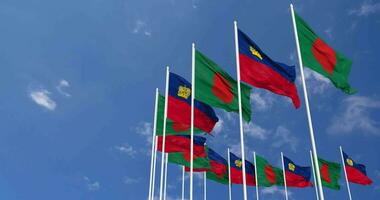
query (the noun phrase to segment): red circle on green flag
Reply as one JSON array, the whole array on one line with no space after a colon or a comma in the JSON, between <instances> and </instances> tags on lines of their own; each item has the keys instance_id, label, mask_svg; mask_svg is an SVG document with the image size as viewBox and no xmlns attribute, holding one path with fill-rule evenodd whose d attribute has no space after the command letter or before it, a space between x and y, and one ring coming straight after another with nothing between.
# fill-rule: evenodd
<instances>
[{"instance_id":1,"label":"red circle on green flag","mask_svg":"<svg viewBox=\"0 0 380 200\"><path fill-rule=\"evenodd\" d=\"M264 170L265 170L266 179L268 180L270 184L275 184L276 182L276 175L271 166L267 164L268 165L266 165Z\"/></svg>"},{"instance_id":2,"label":"red circle on green flag","mask_svg":"<svg viewBox=\"0 0 380 200\"><path fill-rule=\"evenodd\" d=\"M323 69L330 74L332 74L335 66L336 64L336 54L334 50L323 41L319 38L317 38L314 42L312 46L312 51L314 56Z\"/></svg>"},{"instance_id":3,"label":"red circle on green flag","mask_svg":"<svg viewBox=\"0 0 380 200\"><path fill-rule=\"evenodd\" d=\"M219 74L215 72L214 77L212 91L215 96L225 103L228 104L232 102L234 98L234 95L232 94L231 87L230 83Z\"/></svg>"}]
</instances>

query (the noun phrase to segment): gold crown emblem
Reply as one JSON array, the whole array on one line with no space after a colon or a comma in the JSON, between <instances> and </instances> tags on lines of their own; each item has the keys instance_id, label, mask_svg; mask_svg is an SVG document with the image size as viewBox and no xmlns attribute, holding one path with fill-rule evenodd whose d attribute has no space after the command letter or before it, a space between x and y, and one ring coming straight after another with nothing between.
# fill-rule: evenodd
<instances>
[{"instance_id":1,"label":"gold crown emblem","mask_svg":"<svg viewBox=\"0 0 380 200\"><path fill-rule=\"evenodd\" d=\"M261 60L263 59L261 55L256 49L251 46L249 47L252 54L257 57Z\"/></svg>"},{"instance_id":2,"label":"gold crown emblem","mask_svg":"<svg viewBox=\"0 0 380 200\"><path fill-rule=\"evenodd\" d=\"M348 157L346 161L349 166L353 166L353 161L350 159Z\"/></svg>"},{"instance_id":3,"label":"gold crown emblem","mask_svg":"<svg viewBox=\"0 0 380 200\"><path fill-rule=\"evenodd\" d=\"M189 88L185 86L179 86L178 93L177 95L180 97L187 99L189 99L187 98L191 95L191 91L190 88Z\"/></svg>"},{"instance_id":4,"label":"gold crown emblem","mask_svg":"<svg viewBox=\"0 0 380 200\"><path fill-rule=\"evenodd\" d=\"M235 166L239 167L240 169L242 165L242 161L240 160L235 160Z\"/></svg>"},{"instance_id":5,"label":"gold crown emblem","mask_svg":"<svg viewBox=\"0 0 380 200\"><path fill-rule=\"evenodd\" d=\"M288 164L288 168L290 171L294 171L295 169L295 165L291 163Z\"/></svg>"}]
</instances>

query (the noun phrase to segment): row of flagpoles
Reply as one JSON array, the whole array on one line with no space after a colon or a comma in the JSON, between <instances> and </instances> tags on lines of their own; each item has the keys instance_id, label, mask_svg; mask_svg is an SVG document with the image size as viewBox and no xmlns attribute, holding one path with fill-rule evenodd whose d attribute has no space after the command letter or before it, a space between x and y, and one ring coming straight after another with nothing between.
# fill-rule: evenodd
<instances>
[{"instance_id":1,"label":"row of flagpoles","mask_svg":"<svg viewBox=\"0 0 380 200\"><path fill-rule=\"evenodd\" d=\"M239 50L239 38L237 22L235 20L234 25L235 55L236 59L238 102L239 126L242 165L243 199L247 200L246 166L244 161L246 160L244 143L243 120L241 85L241 80ZM299 37L296 25L296 20L293 5L290 5L292 19L295 39L300 70L308 123L311 143L311 148L310 155L313 166L318 163L318 157L316 144L314 136L312 118L310 110L307 89L304 75L302 57L299 41ZM168 66L166 72L165 95L162 141L162 148L160 174L159 200L165 200L166 196L167 168L168 156L165 152L166 136L168 109L169 78L170 72ZM192 47L192 55L191 98L190 134L190 162L189 175L190 179L189 192L190 200L193 200L193 177L194 169L193 165L194 151L194 121L195 87L195 45L193 42ZM151 156L151 161L149 187L149 198L147 199L153 200L155 192L155 184L157 152L157 144L158 140L156 135L157 127L157 104L159 96L158 88L156 91L156 100L153 132ZM313 168L313 173L315 184L317 198L320 200L324 200L320 171ZM184 190L185 167L182 167L182 199L184 199ZM204 174L204 199L206 199L206 171ZM284 173L285 191L286 199L288 199L285 172ZM351 195L347 178L346 171L345 172L347 186L350 200L351 200ZM256 163L256 156L254 152L255 172L256 184L257 182ZM231 188L231 181L229 187L229 199L232 199ZM256 198L259 199L258 186L256 192ZM228 158L228 167L230 170L230 158ZM229 182L231 179L231 175L229 172ZM281 152L282 163L283 161L283 156ZM283 163L282 169L285 171ZM230 157L229 152L227 157Z\"/></svg>"}]
</instances>

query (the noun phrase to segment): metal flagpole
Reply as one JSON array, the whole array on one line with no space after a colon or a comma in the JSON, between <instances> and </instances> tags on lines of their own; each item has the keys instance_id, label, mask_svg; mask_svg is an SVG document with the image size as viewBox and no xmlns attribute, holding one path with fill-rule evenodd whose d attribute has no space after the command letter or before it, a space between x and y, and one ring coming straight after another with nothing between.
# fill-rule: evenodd
<instances>
[{"instance_id":1,"label":"metal flagpole","mask_svg":"<svg viewBox=\"0 0 380 200\"><path fill-rule=\"evenodd\" d=\"M255 174L256 190L256 199L259 200L259 189L258 176L257 171L256 158L256 154L254 151L253 155L254 153L254 166Z\"/></svg>"},{"instance_id":2,"label":"metal flagpole","mask_svg":"<svg viewBox=\"0 0 380 200\"><path fill-rule=\"evenodd\" d=\"M194 148L193 150L194 130L194 107L195 89L195 45L196 44L192 43L192 76L191 101L191 135L190 162L190 200L193 200L193 154Z\"/></svg>"},{"instance_id":3,"label":"metal flagpole","mask_svg":"<svg viewBox=\"0 0 380 200\"><path fill-rule=\"evenodd\" d=\"M285 199L288 200L288 194L287 190L286 177L284 162L284 158L283 153L282 151L281 154L282 165L283 173L284 182L285 194Z\"/></svg>"},{"instance_id":4,"label":"metal flagpole","mask_svg":"<svg viewBox=\"0 0 380 200\"><path fill-rule=\"evenodd\" d=\"M204 172L204 200L208 199L207 198L207 184L206 186L207 182L206 184L207 180L206 182L207 178L206 172Z\"/></svg>"},{"instance_id":5,"label":"metal flagpole","mask_svg":"<svg viewBox=\"0 0 380 200\"><path fill-rule=\"evenodd\" d=\"M342 147L340 145L340 152L341 156L342 164L344 171L346 182L348 192L349 198L351 200L352 200L352 198L349 184L346 170L345 165L345 160L344 160Z\"/></svg>"},{"instance_id":6,"label":"metal flagpole","mask_svg":"<svg viewBox=\"0 0 380 200\"><path fill-rule=\"evenodd\" d=\"M152 180L154 175L153 172L154 155L155 151L155 144L156 126L157 113L158 95L158 88L156 88L155 100L154 115L153 130L152 137L152 141L151 158L150 174L149 185L149 195L148 199L153 200L151 199L152 193Z\"/></svg>"},{"instance_id":7,"label":"metal flagpole","mask_svg":"<svg viewBox=\"0 0 380 200\"><path fill-rule=\"evenodd\" d=\"M154 198L155 190L155 182L156 172L156 168L157 152L157 146L158 136L155 136L155 143L154 150L155 148L154 152L154 156L153 171L152 186L151 200L155 199Z\"/></svg>"},{"instance_id":8,"label":"metal flagpole","mask_svg":"<svg viewBox=\"0 0 380 200\"><path fill-rule=\"evenodd\" d=\"M318 158L315 140L314 135L312 120L309 106L309 102L308 98L307 89L304 76L302 59L301 54L298 37L298 33L297 31L295 18L294 9L292 4L290 4L294 33L295 37L298 56L301 75L303 85L303 89L305 101L307 115L311 141L314 163L318 164ZM317 179L320 198L322 200L324 200L323 189L322 190L321 178L319 170L316 170Z\"/></svg>"},{"instance_id":9,"label":"metal flagpole","mask_svg":"<svg viewBox=\"0 0 380 200\"><path fill-rule=\"evenodd\" d=\"M184 200L184 194L185 186L184 188L185 180L185 166L182 166L182 200Z\"/></svg>"},{"instance_id":10,"label":"metal flagpole","mask_svg":"<svg viewBox=\"0 0 380 200\"><path fill-rule=\"evenodd\" d=\"M315 167L313 159L312 151L310 149L310 157L312 165L313 178L314 182L314 186L316 194L316 196L317 198L315 199L319 200L318 190L318 186L315 174Z\"/></svg>"},{"instance_id":11,"label":"metal flagpole","mask_svg":"<svg viewBox=\"0 0 380 200\"><path fill-rule=\"evenodd\" d=\"M231 185L231 177L230 162L230 150L228 147L228 169L229 183L229 200L232 200L232 192L231 188L232 190Z\"/></svg>"},{"instance_id":12,"label":"metal flagpole","mask_svg":"<svg viewBox=\"0 0 380 200\"><path fill-rule=\"evenodd\" d=\"M163 134L161 159L161 166L160 185L160 191L159 200L162 200L163 198L162 192L163 192L164 171L165 153L165 146L166 140L165 142L166 136L166 124L167 116L168 100L169 74L169 66L167 66L166 73L165 93L165 102L164 111L163 130Z\"/></svg>"},{"instance_id":13,"label":"metal flagpole","mask_svg":"<svg viewBox=\"0 0 380 200\"><path fill-rule=\"evenodd\" d=\"M166 200L166 195L167 197L166 193L167 189L166 191L167 187L167 176L168 160L168 153L164 153L166 154L165 157L165 171L164 186L164 195L163 199Z\"/></svg>"},{"instance_id":14,"label":"metal flagpole","mask_svg":"<svg viewBox=\"0 0 380 200\"><path fill-rule=\"evenodd\" d=\"M243 123L242 110L241 93L240 74L240 65L239 54L238 35L237 23L238 22L234 21L234 25L235 43L235 49L236 63L237 75L238 95L239 115L239 116L240 136L242 161L243 181L243 188L244 200L247 200L247 194L246 177L245 158L244 138L243 133Z\"/></svg>"}]
</instances>

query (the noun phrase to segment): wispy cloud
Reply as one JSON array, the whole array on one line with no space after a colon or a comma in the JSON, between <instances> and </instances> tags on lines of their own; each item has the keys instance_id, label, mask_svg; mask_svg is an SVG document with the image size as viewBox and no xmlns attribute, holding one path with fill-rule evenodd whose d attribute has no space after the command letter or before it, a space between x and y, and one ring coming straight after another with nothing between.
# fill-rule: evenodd
<instances>
[{"instance_id":1,"label":"wispy cloud","mask_svg":"<svg viewBox=\"0 0 380 200\"><path fill-rule=\"evenodd\" d=\"M287 146L294 152L296 152L299 140L292 134L291 133L287 128L283 126L279 126L276 130L273 137L273 141L274 141L272 144L273 147L278 148L283 146Z\"/></svg>"},{"instance_id":2,"label":"wispy cloud","mask_svg":"<svg viewBox=\"0 0 380 200\"><path fill-rule=\"evenodd\" d=\"M63 79L62 79L56 87L57 91L62 95L66 97L70 97L72 96L68 93L64 91L64 89L70 87L70 85L68 81Z\"/></svg>"},{"instance_id":3,"label":"wispy cloud","mask_svg":"<svg viewBox=\"0 0 380 200\"><path fill-rule=\"evenodd\" d=\"M219 119L219 120L216 124L213 130L213 132L215 135L215 136L219 134L223 129L224 121L223 119Z\"/></svg>"},{"instance_id":4,"label":"wispy cloud","mask_svg":"<svg viewBox=\"0 0 380 200\"><path fill-rule=\"evenodd\" d=\"M29 95L32 100L37 104L51 111L53 111L56 109L57 105L55 101L51 99L49 91L44 89L36 89L38 90L34 90L30 91Z\"/></svg>"},{"instance_id":5,"label":"wispy cloud","mask_svg":"<svg viewBox=\"0 0 380 200\"><path fill-rule=\"evenodd\" d=\"M137 153L137 152L132 146L127 144L125 144L118 146L114 146L114 149L120 152L121 153L125 154L131 157L134 157Z\"/></svg>"},{"instance_id":6,"label":"wispy cloud","mask_svg":"<svg viewBox=\"0 0 380 200\"><path fill-rule=\"evenodd\" d=\"M250 98L252 103L253 103L255 110L259 111L263 111L267 110L271 108L274 102L274 98L273 95L268 92L264 91L259 91L255 90L255 91L251 93Z\"/></svg>"},{"instance_id":7,"label":"wispy cloud","mask_svg":"<svg viewBox=\"0 0 380 200\"><path fill-rule=\"evenodd\" d=\"M136 20L133 28L132 33L136 34L140 34L140 33L144 35L149 37L150 36L152 35L151 31L149 30L147 25L146 22L140 19Z\"/></svg>"},{"instance_id":8,"label":"wispy cloud","mask_svg":"<svg viewBox=\"0 0 380 200\"><path fill-rule=\"evenodd\" d=\"M362 96L351 96L343 100L342 111L336 115L332 118L331 123L327 130L330 133L339 134L349 133L355 130L360 130L370 134L376 135L380 135L380 122L372 118L371 114L375 110L380 109L380 101L368 97Z\"/></svg>"},{"instance_id":9,"label":"wispy cloud","mask_svg":"<svg viewBox=\"0 0 380 200\"><path fill-rule=\"evenodd\" d=\"M254 123L244 123L243 127L244 129L244 133L251 137L262 140L268 139L267 138L270 133L269 131Z\"/></svg>"},{"instance_id":10,"label":"wispy cloud","mask_svg":"<svg viewBox=\"0 0 380 200\"><path fill-rule=\"evenodd\" d=\"M152 143L152 135L153 133L152 124L148 122L140 122L136 128L135 129L136 132L141 135L145 137L150 144Z\"/></svg>"},{"instance_id":11,"label":"wispy cloud","mask_svg":"<svg viewBox=\"0 0 380 200\"><path fill-rule=\"evenodd\" d=\"M328 37L329 39L333 39L333 33L332 35L333 31L331 27L330 27L326 29L325 28L324 32Z\"/></svg>"},{"instance_id":12,"label":"wispy cloud","mask_svg":"<svg viewBox=\"0 0 380 200\"><path fill-rule=\"evenodd\" d=\"M360 17L363 16L368 16L375 13L380 12L380 3L378 2L374 3L371 1L367 1L362 2L360 6L358 8L352 9L348 11L349 15L355 15Z\"/></svg>"},{"instance_id":13,"label":"wispy cloud","mask_svg":"<svg viewBox=\"0 0 380 200\"><path fill-rule=\"evenodd\" d=\"M309 92L310 91L314 94L323 94L331 85L330 80L326 78L318 73L311 70L307 68L304 68L304 71L305 79L307 79L307 84ZM299 81L301 82L300 78Z\"/></svg>"},{"instance_id":14,"label":"wispy cloud","mask_svg":"<svg viewBox=\"0 0 380 200\"><path fill-rule=\"evenodd\" d=\"M86 188L90 191L96 191L100 189L100 183L97 181L92 181L89 177L85 176L84 175L83 179L86 185Z\"/></svg>"},{"instance_id":15,"label":"wispy cloud","mask_svg":"<svg viewBox=\"0 0 380 200\"><path fill-rule=\"evenodd\" d=\"M141 180L141 178L136 178L128 177L124 177L123 183L124 182L126 184L132 184L139 183Z\"/></svg>"},{"instance_id":16,"label":"wispy cloud","mask_svg":"<svg viewBox=\"0 0 380 200\"><path fill-rule=\"evenodd\" d=\"M278 194L285 195L285 190L283 189L281 189L276 186L272 187L267 187L262 189L261 192L264 195L271 195ZM288 191L288 197L290 197L291 199L292 193L293 192Z\"/></svg>"}]
</instances>

